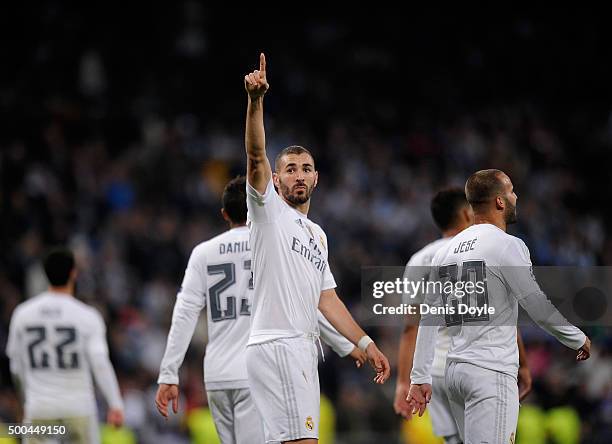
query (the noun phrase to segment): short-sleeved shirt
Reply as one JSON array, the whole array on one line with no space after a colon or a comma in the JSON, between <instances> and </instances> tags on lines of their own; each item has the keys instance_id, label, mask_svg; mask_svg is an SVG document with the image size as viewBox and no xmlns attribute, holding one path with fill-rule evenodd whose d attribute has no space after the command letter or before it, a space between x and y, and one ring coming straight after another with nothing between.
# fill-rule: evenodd
<instances>
[{"instance_id":1,"label":"short-sleeved shirt","mask_svg":"<svg viewBox=\"0 0 612 444\"><path fill-rule=\"evenodd\" d=\"M250 231L250 243L252 250L252 267L254 283L254 296L252 306L252 321L249 345L266 342L277 339L317 333L317 311L320 295L323 290L335 288L336 284L328 263L328 247L327 238L320 226L310 220L303 214L286 203L275 190L271 179L263 195L247 183L247 202Z\"/></svg>"}]
</instances>

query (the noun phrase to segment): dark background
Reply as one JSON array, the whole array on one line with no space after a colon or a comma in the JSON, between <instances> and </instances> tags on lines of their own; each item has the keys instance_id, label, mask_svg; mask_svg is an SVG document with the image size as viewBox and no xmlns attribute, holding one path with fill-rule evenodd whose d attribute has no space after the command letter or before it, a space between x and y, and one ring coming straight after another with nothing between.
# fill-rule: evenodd
<instances>
[{"instance_id":1,"label":"dark background","mask_svg":"<svg viewBox=\"0 0 612 444\"><path fill-rule=\"evenodd\" d=\"M265 101L269 157L288 144L303 144L314 152L321 183L313 197L311 217L328 232L332 267L342 297L358 316L361 265L403 265L411 254L438 236L429 214L429 200L439 187L463 184L468 175L481 168L499 168L510 174L518 195L519 223L510 230L528 244L535 265L610 266L612 249L609 166L612 159L612 77L609 48L612 41L607 16L599 10L549 9L410 10L353 6L334 12L289 5L252 4L234 10L187 1L165 6L123 4L73 7L57 2L44 2L24 8L6 7L0 17L0 176L1 182L0 345L4 346L9 319L15 304L45 288L38 259L47 246L65 242L76 250L81 268L78 296L98 307L107 318L112 356L128 406L128 424L143 442L160 442L159 429L176 441L187 435L176 422L165 426L151 409L156 379L175 296L191 248L225 229L219 214L220 192L227 179L244 171L244 74L258 67L259 51L266 51L270 89ZM581 443L610 442L612 419L610 329L592 328L595 357L581 366L572 363L573 354L536 329L525 332L536 388L527 401L543 415L565 406L580 420ZM392 412L393 381L382 390L367 383L368 375L329 355L321 370L322 387L337 409L337 441L398 440L400 424ZM201 348L205 333L199 331L183 368L189 407L201 404ZM3 384L0 388L0 419L13 422L17 411L5 357L0 357ZM381 328L371 331L395 365L398 330Z\"/></svg>"}]
</instances>

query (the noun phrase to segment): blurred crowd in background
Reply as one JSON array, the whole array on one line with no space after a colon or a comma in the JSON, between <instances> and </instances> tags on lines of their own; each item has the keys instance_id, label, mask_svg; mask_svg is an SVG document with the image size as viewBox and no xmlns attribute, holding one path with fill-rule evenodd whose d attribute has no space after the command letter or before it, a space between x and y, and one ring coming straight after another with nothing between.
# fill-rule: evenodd
<instances>
[{"instance_id":1,"label":"blurred crowd in background","mask_svg":"<svg viewBox=\"0 0 612 444\"><path fill-rule=\"evenodd\" d=\"M432 12L403 17L389 13L339 20L307 14L278 23L266 17L260 22L188 1L165 8L124 5L124 10L72 9L59 2L48 2L33 11L14 11L17 23L10 46L2 47L3 71L0 75L0 242L0 348L4 350L9 319L15 305L46 288L39 258L48 246L62 243L74 248L79 263L78 297L100 309L107 322L111 354L125 400L127 426L142 443L197 442L183 414L166 422L154 411L155 384L176 294L192 247L226 229L220 214L220 194L227 180L245 171L243 75L256 67L259 51L266 50L270 88L266 100L266 126L269 158L289 144L301 144L313 151L320 177L309 216L327 231L331 263L341 297L359 318L360 268L365 265L403 265L414 252L439 236L429 214L429 200L441 186L462 186L471 172L492 167L508 172L517 191L519 222L510 230L529 246L534 265L612 265L609 164L612 159L611 69L603 58L610 29L595 15L548 22L511 13L487 22L445 18ZM517 442L600 443L612 441L612 330L603 326L586 330L594 343L592 360L575 366L572 354L538 329L524 332L535 389L525 402ZM320 367L322 388L334 411L337 443L410 442L392 408L394 380L382 388L370 383L371 374L328 352ZM204 324L199 326L181 372L182 413L206 406L201 362L206 334ZM14 422L19 412L5 356L1 353L0 422ZM399 329L378 327L369 331L395 366Z\"/></svg>"}]
</instances>

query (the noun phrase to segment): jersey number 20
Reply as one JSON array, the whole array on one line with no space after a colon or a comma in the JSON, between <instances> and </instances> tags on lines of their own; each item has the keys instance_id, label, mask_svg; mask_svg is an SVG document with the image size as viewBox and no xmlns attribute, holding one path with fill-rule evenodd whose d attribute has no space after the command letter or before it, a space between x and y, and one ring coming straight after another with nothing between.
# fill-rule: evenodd
<instances>
[{"instance_id":1,"label":"jersey number 20","mask_svg":"<svg viewBox=\"0 0 612 444\"><path fill-rule=\"evenodd\" d=\"M484 261L481 260L463 261L460 280L458 274L458 264L443 265L438 268L438 277L443 284L450 281L454 286L459 281L464 283L470 281L474 283L474 289L477 283L483 284L484 291L480 292L474 291L470 293L466 293L462 298L458 298L452 294L448 295L443 290L442 294L444 306L455 308L455 314L445 314L446 326L460 325L465 322L489 321L489 315L486 311L482 315L466 314L459 314L459 303L465 304L469 307L482 307L489 302L488 292L486 284L486 266Z\"/></svg>"}]
</instances>

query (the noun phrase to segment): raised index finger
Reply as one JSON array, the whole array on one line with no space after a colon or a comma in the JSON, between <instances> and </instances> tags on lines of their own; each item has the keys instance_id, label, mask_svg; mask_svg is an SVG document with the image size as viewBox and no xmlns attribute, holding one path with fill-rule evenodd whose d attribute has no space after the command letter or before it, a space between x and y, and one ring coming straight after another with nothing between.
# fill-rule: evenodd
<instances>
[{"instance_id":1,"label":"raised index finger","mask_svg":"<svg viewBox=\"0 0 612 444\"><path fill-rule=\"evenodd\" d=\"M266 70L266 62L264 52L260 53L260 66L259 70L265 72Z\"/></svg>"}]
</instances>

